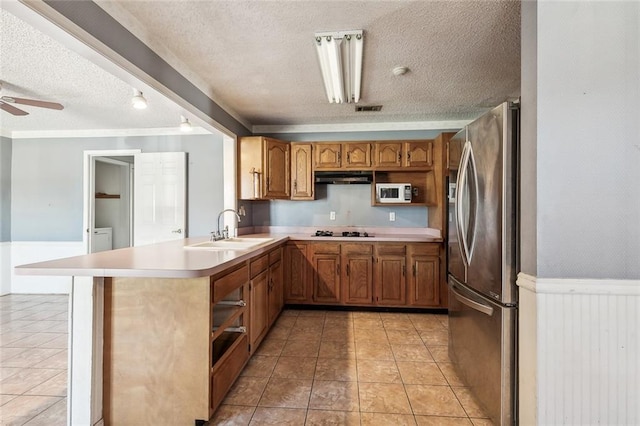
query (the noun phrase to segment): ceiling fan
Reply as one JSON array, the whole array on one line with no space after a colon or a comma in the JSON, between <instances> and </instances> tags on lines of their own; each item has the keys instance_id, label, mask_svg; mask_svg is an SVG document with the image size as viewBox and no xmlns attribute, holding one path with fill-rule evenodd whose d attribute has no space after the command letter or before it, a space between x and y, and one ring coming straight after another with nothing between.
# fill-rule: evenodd
<instances>
[{"instance_id":1,"label":"ceiling fan","mask_svg":"<svg viewBox=\"0 0 640 426\"><path fill-rule=\"evenodd\" d=\"M28 112L14 106L13 104L25 105L38 107L58 110L62 110L64 106L58 103L31 99L21 98L10 96L0 96L0 109L16 116L24 116L29 114ZM0 91L2 88L2 83L0 83Z\"/></svg>"}]
</instances>

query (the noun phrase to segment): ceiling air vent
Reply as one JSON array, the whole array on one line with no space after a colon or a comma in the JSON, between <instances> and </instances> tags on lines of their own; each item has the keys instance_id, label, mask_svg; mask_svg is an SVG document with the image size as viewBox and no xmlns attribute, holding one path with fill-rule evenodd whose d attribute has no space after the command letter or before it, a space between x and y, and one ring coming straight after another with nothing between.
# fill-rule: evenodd
<instances>
[{"instance_id":1,"label":"ceiling air vent","mask_svg":"<svg viewBox=\"0 0 640 426\"><path fill-rule=\"evenodd\" d=\"M382 107L382 105L372 105L368 106L356 106L355 109L356 112L374 112L381 111Z\"/></svg>"}]
</instances>

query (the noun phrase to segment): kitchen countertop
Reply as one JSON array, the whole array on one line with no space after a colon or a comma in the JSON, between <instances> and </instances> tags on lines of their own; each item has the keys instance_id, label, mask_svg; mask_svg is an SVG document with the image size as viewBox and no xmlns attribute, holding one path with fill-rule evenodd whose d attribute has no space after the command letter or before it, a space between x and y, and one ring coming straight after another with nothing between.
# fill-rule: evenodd
<instances>
[{"instance_id":1,"label":"kitchen countertop","mask_svg":"<svg viewBox=\"0 0 640 426\"><path fill-rule=\"evenodd\" d=\"M243 234L242 237L273 238L273 240L246 250L226 250L184 249L188 245L208 241L209 237L194 237L136 247L132 247L17 266L14 271L20 275L79 276L114 277L198 278L213 275L250 258L262 254L287 241L338 242L350 241L355 242L442 242L442 238L428 233L394 234L382 232L378 233L375 229L369 229L373 237L344 237L340 236L320 237L311 234L315 233L303 228L287 229L293 233L284 233L284 229L270 228L268 233Z\"/></svg>"}]
</instances>

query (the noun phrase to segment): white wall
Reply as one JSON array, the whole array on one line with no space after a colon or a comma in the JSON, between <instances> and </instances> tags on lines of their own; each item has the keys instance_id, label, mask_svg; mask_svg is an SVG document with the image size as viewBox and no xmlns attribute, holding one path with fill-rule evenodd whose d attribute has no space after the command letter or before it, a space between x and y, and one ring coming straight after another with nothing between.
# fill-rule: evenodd
<instances>
[{"instance_id":1,"label":"white wall","mask_svg":"<svg viewBox=\"0 0 640 426\"><path fill-rule=\"evenodd\" d=\"M522 262L524 272L519 277L519 406L520 424L640 424L640 346L638 333L640 320L640 150L640 2L551 2L523 2L522 96L523 120L522 149L523 217Z\"/></svg>"}]
</instances>

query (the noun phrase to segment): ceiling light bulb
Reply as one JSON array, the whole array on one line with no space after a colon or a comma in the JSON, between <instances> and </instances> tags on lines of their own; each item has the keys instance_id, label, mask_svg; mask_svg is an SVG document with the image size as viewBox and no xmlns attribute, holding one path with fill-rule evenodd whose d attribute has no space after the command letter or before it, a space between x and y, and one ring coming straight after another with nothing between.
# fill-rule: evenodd
<instances>
[{"instance_id":1,"label":"ceiling light bulb","mask_svg":"<svg viewBox=\"0 0 640 426\"><path fill-rule=\"evenodd\" d=\"M398 66L394 68L393 69L392 71L395 76L400 76L405 74L409 71L408 67L404 66Z\"/></svg>"},{"instance_id":2,"label":"ceiling light bulb","mask_svg":"<svg viewBox=\"0 0 640 426\"><path fill-rule=\"evenodd\" d=\"M184 132L188 132L192 131L192 126L188 119L186 117L182 116L181 117L180 130Z\"/></svg>"},{"instance_id":3,"label":"ceiling light bulb","mask_svg":"<svg viewBox=\"0 0 640 426\"><path fill-rule=\"evenodd\" d=\"M144 97L141 91L137 90L138 89L133 89L134 94L131 100L132 104L132 106L136 109L143 109L147 108L147 101Z\"/></svg>"}]
</instances>

